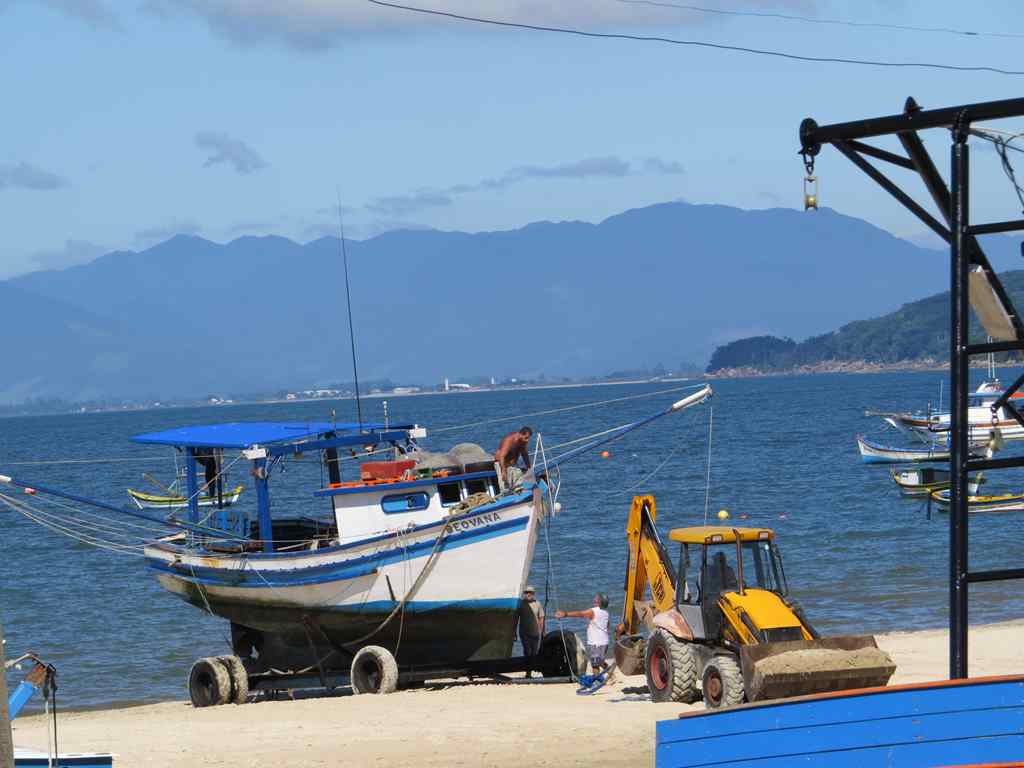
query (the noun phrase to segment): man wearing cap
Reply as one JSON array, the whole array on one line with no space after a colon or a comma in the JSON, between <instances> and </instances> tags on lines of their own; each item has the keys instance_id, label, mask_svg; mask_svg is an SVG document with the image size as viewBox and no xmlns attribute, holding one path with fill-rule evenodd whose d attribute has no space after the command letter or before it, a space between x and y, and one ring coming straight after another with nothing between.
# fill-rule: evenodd
<instances>
[{"instance_id":1,"label":"man wearing cap","mask_svg":"<svg viewBox=\"0 0 1024 768\"><path fill-rule=\"evenodd\" d=\"M594 596L592 607L588 609L569 611L558 610L555 614L557 618L583 618L588 620L586 646L592 669L594 674L599 674L607 669L606 655L609 643L609 616L608 612L609 600L608 596L603 593L598 593Z\"/></svg>"},{"instance_id":2,"label":"man wearing cap","mask_svg":"<svg viewBox=\"0 0 1024 768\"><path fill-rule=\"evenodd\" d=\"M537 654L544 629L545 620L543 607L535 598L535 588L529 584L525 589L517 611L517 631L523 650L524 656L532 656Z\"/></svg>"}]
</instances>

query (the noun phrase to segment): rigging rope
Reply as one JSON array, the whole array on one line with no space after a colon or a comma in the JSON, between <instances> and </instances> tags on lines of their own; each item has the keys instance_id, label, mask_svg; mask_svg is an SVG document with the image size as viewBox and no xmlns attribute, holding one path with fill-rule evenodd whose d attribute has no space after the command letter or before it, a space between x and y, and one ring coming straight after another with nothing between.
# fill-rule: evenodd
<instances>
[{"instance_id":1,"label":"rigging rope","mask_svg":"<svg viewBox=\"0 0 1024 768\"><path fill-rule=\"evenodd\" d=\"M706 484L705 495L704 518L704 525L707 525L710 497L710 482L712 451L713 419L713 403L709 407L708 451L706 469Z\"/></svg>"}]
</instances>

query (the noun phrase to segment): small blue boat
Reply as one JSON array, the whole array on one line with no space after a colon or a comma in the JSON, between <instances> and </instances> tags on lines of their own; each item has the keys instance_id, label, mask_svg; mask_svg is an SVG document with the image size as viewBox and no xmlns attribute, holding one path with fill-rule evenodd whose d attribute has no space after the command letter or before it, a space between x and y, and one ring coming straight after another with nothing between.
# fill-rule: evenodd
<instances>
[{"instance_id":1,"label":"small blue boat","mask_svg":"<svg viewBox=\"0 0 1024 768\"><path fill-rule=\"evenodd\" d=\"M656 768L695 768L700 765L721 768L858 768L881 766L888 768L916 768L920 766L977 766L981 764L1019 765L1024 753L1024 676L1007 676L883 687L833 693L684 714L677 719L656 723Z\"/></svg>"}]
</instances>

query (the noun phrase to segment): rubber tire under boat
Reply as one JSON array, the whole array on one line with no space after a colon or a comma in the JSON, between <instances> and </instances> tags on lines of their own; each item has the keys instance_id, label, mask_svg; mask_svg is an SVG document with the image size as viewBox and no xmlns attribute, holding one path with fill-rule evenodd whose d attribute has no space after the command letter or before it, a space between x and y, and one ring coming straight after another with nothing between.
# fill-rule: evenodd
<instances>
[{"instance_id":1,"label":"rubber tire under boat","mask_svg":"<svg viewBox=\"0 0 1024 768\"><path fill-rule=\"evenodd\" d=\"M246 704L249 692L248 674L241 659L237 656L216 656L217 661L221 662L229 672L230 682L230 693L228 701L237 705Z\"/></svg>"},{"instance_id":2,"label":"rubber tire under boat","mask_svg":"<svg viewBox=\"0 0 1024 768\"><path fill-rule=\"evenodd\" d=\"M587 659L584 647L580 639L576 634L563 630L549 632L543 637L538 654L538 666L541 673L544 677L578 677L586 671Z\"/></svg>"},{"instance_id":3,"label":"rubber tire under boat","mask_svg":"<svg viewBox=\"0 0 1024 768\"><path fill-rule=\"evenodd\" d=\"M229 703L232 691L231 676L227 665L215 657L205 657L197 660L192 666L189 676L189 693L192 704L196 707L203 707L214 706Z\"/></svg>"},{"instance_id":4,"label":"rubber tire under boat","mask_svg":"<svg viewBox=\"0 0 1024 768\"><path fill-rule=\"evenodd\" d=\"M397 663L393 655L385 648L371 645L363 647L358 651L353 659L350 670L351 687L354 694L386 694L394 692L397 688L398 680L398 670Z\"/></svg>"}]
</instances>

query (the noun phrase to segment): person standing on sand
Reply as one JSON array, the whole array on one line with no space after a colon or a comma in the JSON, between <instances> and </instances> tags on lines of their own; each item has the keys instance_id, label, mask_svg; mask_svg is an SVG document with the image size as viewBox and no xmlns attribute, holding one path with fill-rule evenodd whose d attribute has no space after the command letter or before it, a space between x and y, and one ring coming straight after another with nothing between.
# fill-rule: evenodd
<instances>
[{"instance_id":1,"label":"person standing on sand","mask_svg":"<svg viewBox=\"0 0 1024 768\"><path fill-rule=\"evenodd\" d=\"M576 611L556 611L556 618L582 618L589 619L586 644L588 654L594 674L598 674L607 668L606 655L609 642L609 615L607 609L609 605L609 598L604 593L598 593L594 596L592 608Z\"/></svg>"},{"instance_id":2,"label":"person standing on sand","mask_svg":"<svg viewBox=\"0 0 1024 768\"><path fill-rule=\"evenodd\" d=\"M545 616L543 607L535 598L535 588L529 584L523 592L523 596L519 603L516 623L518 636L522 645L524 656L533 656L537 654L544 629Z\"/></svg>"},{"instance_id":3,"label":"person standing on sand","mask_svg":"<svg viewBox=\"0 0 1024 768\"><path fill-rule=\"evenodd\" d=\"M533 430L528 426L524 426L517 432L509 433L503 437L494 455L494 459L502 485L507 482L514 485L515 481L510 478L509 469L517 466L519 459L522 458L527 470L531 469L531 464L528 447Z\"/></svg>"}]
</instances>

